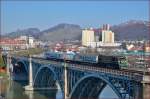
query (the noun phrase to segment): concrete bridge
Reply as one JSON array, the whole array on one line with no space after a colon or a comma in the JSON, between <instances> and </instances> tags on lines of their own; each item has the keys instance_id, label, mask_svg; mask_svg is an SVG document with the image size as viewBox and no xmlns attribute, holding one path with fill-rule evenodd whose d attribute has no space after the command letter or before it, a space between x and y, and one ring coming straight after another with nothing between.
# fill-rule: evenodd
<instances>
[{"instance_id":1,"label":"concrete bridge","mask_svg":"<svg viewBox=\"0 0 150 99\"><path fill-rule=\"evenodd\" d=\"M27 90L40 90L53 88L58 89L58 84L63 94L64 98L72 98L79 99L84 98L89 99L94 98L92 99L97 99L103 90L106 86L107 85L109 85L120 99L150 99L150 77L149 73L143 73L134 71L122 70L115 70L103 68L99 68L91 66L88 66L76 64L72 64L70 63L53 61L36 58L21 57L13 56L12 58L8 57L3 59L7 60L8 69L11 69L13 66L13 72L11 72L11 76L13 80L27 80L29 81L29 85L24 88ZM56 92L57 94L57 89Z\"/></svg>"}]
</instances>

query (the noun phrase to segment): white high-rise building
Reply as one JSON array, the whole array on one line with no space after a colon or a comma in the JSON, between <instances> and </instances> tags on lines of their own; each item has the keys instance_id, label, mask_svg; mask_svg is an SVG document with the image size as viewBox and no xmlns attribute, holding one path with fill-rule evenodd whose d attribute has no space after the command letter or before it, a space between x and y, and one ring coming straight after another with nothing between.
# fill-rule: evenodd
<instances>
[{"instance_id":1,"label":"white high-rise building","mask_svg":"<svg viewBox=\"0 0 150 99\"><path fill-rule=\"evenodd\" d=\"M84 46L88 46L89 42L94 42L95 40L94 31L91 27L91 29L86 29L82 30L82 45Z\"/></svg>"}]
</instances>

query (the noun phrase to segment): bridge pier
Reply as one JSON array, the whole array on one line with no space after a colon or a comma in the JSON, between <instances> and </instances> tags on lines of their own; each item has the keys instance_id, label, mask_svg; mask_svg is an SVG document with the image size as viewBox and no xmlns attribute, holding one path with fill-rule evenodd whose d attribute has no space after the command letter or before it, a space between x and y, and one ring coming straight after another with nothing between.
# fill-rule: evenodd
<instances>
[{"instance_id":1,"label":"bridge pier","mask_svg":"<svg viewBox=\"0 0 150 99\"><path fill-rule=\"evenodd\" d=\"M64 99L68 99L69 97L68 92L69 94L68 89L68 78L67 74L68 76L67 69L67 65L68 64L64 63L64 81L65 79L64 84Z\"/></svg>"},{"instance_id":2,"label":"bridge pier","mask_svg":"<svg viewBox=\"0 0 150 99\"><path fill-rule=\"evenodd\" d=\"M32 59L30 55L29 57L29 85L25 86L25 90L29 90L33 91L34 90L33 85L33 76L32 63Z\"/></svg>"},{"instance_id":3,"label":"bridge pier","mask_svg":"<svg viewBox=\"0 0 150 99\"><path fill-rule=\"evenodd\" d=\"M7 74L10 80L11 79L12 80L13 79L12 76L13 68L14 68L12 63L10 62L12 62L11 55L9 54L7 54L7 63L6 67L7 65L6 70Z\"/></svg>"},{"instance_id":4,"label":"bridge pier","mask_svg":"<svg viewBox=\"0 0 150 99\"><path fill-rule=\"evenodd\" d=\"M10 69L9 71L10 65L10 56L11 55L7 54L7 65L6 72L7 70L7 74L10 78Z\"/></svg>"},{"instance_id":5,"label":"bridge pier","mask_svg":"<svg viewBox=\"0 0 150 99\"><path fill-rule=\"evenodd\" d=\"M143 78L143 82L142 80L143 86L143 99L150 99L150 75L144 75Z\"/></svg>"}]
</instances>

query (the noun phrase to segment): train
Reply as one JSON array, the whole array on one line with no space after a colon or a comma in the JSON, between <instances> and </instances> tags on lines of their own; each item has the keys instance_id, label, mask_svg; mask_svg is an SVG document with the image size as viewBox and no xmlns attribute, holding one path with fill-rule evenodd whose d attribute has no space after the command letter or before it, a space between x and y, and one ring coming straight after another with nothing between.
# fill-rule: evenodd
<instances>
[{"instance_id":1,"label":"train","mask_svg":"<svg viewBox=\"0 0 150 99\"><path fill-rule=\"evenodd\" d=\"M126 58L123 56L118 56L108 55L92 54L85 54L79 53L69 52L71 53L63 52L45 52L44 54L44 58L49 60L62 61L69 62L67 63L79 64L87 66L92 66L105 68L116 69L121 69L122 66L126 66L127 65L126 62Z\"/></svg>"}]
</instances>

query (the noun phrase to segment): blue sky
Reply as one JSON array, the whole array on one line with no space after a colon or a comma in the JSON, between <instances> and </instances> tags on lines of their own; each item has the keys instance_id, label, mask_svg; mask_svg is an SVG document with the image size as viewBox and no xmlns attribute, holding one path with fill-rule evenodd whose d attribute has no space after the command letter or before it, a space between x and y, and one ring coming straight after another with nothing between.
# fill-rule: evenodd
<instances>
[{"instance_id":1,"label":"blue sky","mask_svg":"<svg viewBox=\"0 0 150 99\"><path fill-rule=\"evenodd\" d=\"M95 28L99 27L103 24L108 23L111 25L117 24L130 20L148 20L149 18L149 12L148 14L149 8L149 4L148 0L134 1L127 0L125 1L113 0L103 1L94 0L96 1L70 1L72 2L66 1L37 1L20 1L20 2L16 0L17 1L2 1L1 6L1 32L2 34L14 31L18 29L23 29L32 27L36 27L42 30L51 27L60 23L66 23L77 24L81 26L82 28L91 27L95 27Z\"/></svg>"}]
</instances>

